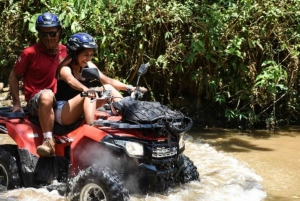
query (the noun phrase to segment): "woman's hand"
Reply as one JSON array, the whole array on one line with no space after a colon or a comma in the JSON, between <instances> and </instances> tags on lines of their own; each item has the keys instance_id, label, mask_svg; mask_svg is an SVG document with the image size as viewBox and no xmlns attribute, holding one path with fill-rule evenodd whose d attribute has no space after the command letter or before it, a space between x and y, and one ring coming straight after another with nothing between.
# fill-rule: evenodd
<instances>
[{"instance_id":1,"label":"woman's hand","mask_svg":"<svg viewBox=\"0 0 300 201\"><path fill-rule=\"evenodd\" d=\"M142 93L146 93L148 90L144 87L139 87L139 89Z\"/></svg>"},{"instance_id":2,"label":"woman's hand","mask_svg":"<svg viewBox=\"0 0 300 201\"><path fill-rule=\"evenodd\" d=\"M88 89L85 93L88 95L86 96L93 99L97 97L97 94L95 89L93 88Z\"/></svg>"},{"instance_id":3,"label":"woman's hand","mask_svg":"<svg viewBox=\"0 0 300 201\"><path fill-rule=\"evenodd\" d=\"M138 91L143 92L141 93L146 93L148 90L144 87L142 87L138 86ZM131 87L130 90L130 92L132 92L136 90L136 87Z\"/></svg>"}]
</instances>

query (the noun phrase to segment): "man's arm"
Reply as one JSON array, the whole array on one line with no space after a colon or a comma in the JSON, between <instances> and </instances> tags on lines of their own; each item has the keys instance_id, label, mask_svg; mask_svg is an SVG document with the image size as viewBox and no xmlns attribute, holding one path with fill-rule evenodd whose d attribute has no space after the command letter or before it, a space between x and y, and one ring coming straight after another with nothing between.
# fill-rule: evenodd
<instances>
[{"instance_id":1,"label":"man's arm","mask_svg":"<svg viewBox=\"0 0 300 201\"><path fill-rule=\"evenodd\" d=\"M11 110L14 112L15 111L21 110L23 113L23 110L21 106L19 95L19 81L18 76L14 69L12 69L12 70L9 77L9 81L10 91L12 97L13 103L12 101L13 106Z\"/></svg>"}]
</instances>

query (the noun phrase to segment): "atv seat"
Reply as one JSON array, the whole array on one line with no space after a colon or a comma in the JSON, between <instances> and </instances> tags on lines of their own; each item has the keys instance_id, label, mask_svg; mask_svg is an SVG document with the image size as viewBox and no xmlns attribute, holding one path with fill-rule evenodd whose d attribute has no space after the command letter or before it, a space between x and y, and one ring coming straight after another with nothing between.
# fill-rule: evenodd
<instances>
[{"instance_id":1,"label":"atv seat","mask_svg":"<svg viewBox=\"0 0 300 201\"><path fill-rule=\"evenodd\" d=\"M0 110L0 116L2 117L6 117L10 119L24 119L26 115L24 111L24 113L19 111L15 112L13 112L9 109L11 109L11 107L1 107ZM25 111L25 108L22 109Z\"/></svg>"},{"instance_id":2,"label":"atv seat","mask_svg":"<svg viewBox=\"0 0 300 201\"><path fill-rule=\"evenodd\" d=\"M68 125L65 126L60 124L55 121L54 123L53 134L61 136L62 135L64 135L74 130L80 126L81 124L82 126L83 118L82 116L81 118L72 124ZM38 116L29 116L28 120L34 124L40 126L40 124Z\"/></svg>"}]
</instances>

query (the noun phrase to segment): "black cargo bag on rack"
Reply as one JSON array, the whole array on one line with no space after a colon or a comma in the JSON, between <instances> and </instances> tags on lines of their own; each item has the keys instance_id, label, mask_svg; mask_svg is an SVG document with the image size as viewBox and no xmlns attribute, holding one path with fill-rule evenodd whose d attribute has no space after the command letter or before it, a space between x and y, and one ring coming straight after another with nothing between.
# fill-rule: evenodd
<instances>
[{"instance_id":1,"label":"black cargo bag on rack","mask_svg":"<svg viewBox=\"0 0 300 201\"><path fill-rule=\"evenodd\" d=\"M172 134L177 135L182 132L189 130L193 124L192 120L184 115L179 111L175 111L170 109L166 106L159 103L160 102L155 102L141 101L130 98L126 98L121 101L117 103L113 103L115 108L121 111L122 117L122 121L140 124L147 123L156 124L154 123L160 124L164 124L167 130Z\"/></svg>"}]
</instances>

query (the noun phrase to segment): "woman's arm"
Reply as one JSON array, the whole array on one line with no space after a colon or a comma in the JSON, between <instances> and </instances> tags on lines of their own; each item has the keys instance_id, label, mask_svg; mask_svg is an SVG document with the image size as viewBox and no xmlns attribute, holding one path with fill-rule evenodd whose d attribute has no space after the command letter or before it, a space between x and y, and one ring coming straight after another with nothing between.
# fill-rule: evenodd
<instances>
[{"instance_id":1,"label":"woman's arm","mask_svg":"<svg viewBox=\"0 0 300 201\"><path fill-rule=\"evenodd\" d=\"M85 92L89 90L88 87L85 86L76 79L73 75L71 71L71 68L67 66L63 66L60 70L59 75L61 76L58 76L73 88L73 89L77 89L76 90Z\"/></svg>"},{"instance_id":2,"label":"woman's arm","mask_svg":"<svg viewBox=\"0 0 300 201\"><path fill-rule=\"evenodd\" d=\"M108 77L101 72L94 63L90 62L88 64L89 67L96 68L98 69L100 77L100 80L102 84L109 84L111 85L118 90L121 90L126 91L129 87L132 88L134 88L130 85L128 85L121 82L115 79L113 79L109 77Z\"/></svg>"},{"instance_id":3,"label":"woman's arm","mask_svg":"<svg viewBox=\"0 0 300 201\"><path fill-rule=\"evenodd\" d=\"M121 82L115 79L110 78L105 75L102 72L100 75L101 82L104 84L109 84L111 85L118 90L126 91L129 87L131 90L132 86L130 85L128 85Z\"/></svg>"}]
</instances>

